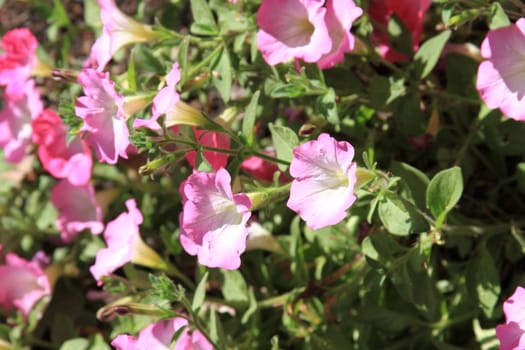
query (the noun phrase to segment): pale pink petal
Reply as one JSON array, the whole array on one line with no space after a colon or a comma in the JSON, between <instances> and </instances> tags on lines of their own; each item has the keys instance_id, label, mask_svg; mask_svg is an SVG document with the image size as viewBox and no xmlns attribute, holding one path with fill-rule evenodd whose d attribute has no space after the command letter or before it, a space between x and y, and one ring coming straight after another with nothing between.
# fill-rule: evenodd
<instances>
[{"instance_id":1,"label":"pale pink petal","mask_svg":"<svg viewBox=\"0 0 525 350\"><path fill-rule=\"evenodd\" d=\"M354 38L350 31L353 22L364 13L362 9L356 6L353 0L328 0L326 3L327 12L326 13L325 19L330 37L332 41L332 46L330 52L322 56L317 62L322 69L330 68L344 60L344 53L351 51L354 46Z\"/></svg>"},{"instance_id":2,"label":"pale pink petal","mask_svg":"<svg viewBox=\"0 0 525 350\"><path fill-rule=\"evenodd\" d=\"M293 151L294 156L290 168L290 174L294 177L287 206L298 214L310 228L317 229L335 224L343 220L346 215L346 210L352 205L356 198L353 191L356 180L356 165L353 161L354 149L348 142L338 142L327 134L322 133L317 140L307 142L297 147Z\"/></svg>"},{"instance_id":3,"label":"pale pink petal","mask_svg":"<svg viewBox=\"0 0 525 350\"><path fill-rule=\"evenodd\" d=\"M220 169L215 173L196 172L188 177L181 185L181 191L183 199L183 211L180 215L181 232L180 237L181 243L189 255L197 255L200 263L210 267L220 267L228 269L237 269L240 265L240 256L245 250L247 231L246 224L251 214L249 210L251 203L248 197L244 194L232 195L230 174L224 169Z\"/></svg>"},{"instance_id":4,"label":"pale pink petal","mask_svg":"<svg viewBox=\"0 0 525 350\"><path fill-rule=\"evenodd\" d=\"M102 222L102 212L100 207L96 201L93 187L88 184L81 186L75 186L65 179L57 183L51 190L51 201L57 209L59 213L56 223L58 228L61 232L61 237L65 242L69 242L74 238L76 234L86 229L90 230L94 234L98 234L102 232L104 226Z\"/></svg>"},{"instance_id":5,"label":"pale pink petal","mask_svg":"<svg viewBox=\"0 0 525 350\"><path fill-rule=\"evenodd\" d=\"M289 0L285 2L278 0L263 0L257 14L257 22L260 28L257 37L258 47L267 63L271 65L287 62L294 58L302 59L307 62L317 62L322 56L331 50L332 44L325 21L326 8L323 7L323 2L318 0Z\"/></svg>"},{"instance_id":6,"label":"pale pink petal","mask_svg":"<svg viewBox=\"0 0 525 350\"><path fill-rule=\"evenodd\" d=\"M498 325L496 328L496 335L500 342L499 350L520 350L525 349L525 330L520 328L520 324L515 322L511 322L503 325Z\"/></svg>"}]
</instances>

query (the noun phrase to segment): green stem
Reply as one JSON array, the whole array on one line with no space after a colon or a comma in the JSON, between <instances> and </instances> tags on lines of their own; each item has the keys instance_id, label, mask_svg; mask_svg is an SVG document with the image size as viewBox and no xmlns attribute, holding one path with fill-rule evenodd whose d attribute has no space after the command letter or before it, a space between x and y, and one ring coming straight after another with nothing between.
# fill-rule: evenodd
<instances>
[{"instance_id":1,"label":"green stem","mask_svg":"<svg viewBox=\"0 0 525 350\"><path fill-rule=\"evenodd\" d=\"M485 225L481 226L473 225L450 225L444 224L441 228L443 232L449 235L466 236L475 236L473 237L484 235L495 235L510 232L517 227L525 227L525 219L520 221L491 225Z\"/></svg>"}]
</instances>

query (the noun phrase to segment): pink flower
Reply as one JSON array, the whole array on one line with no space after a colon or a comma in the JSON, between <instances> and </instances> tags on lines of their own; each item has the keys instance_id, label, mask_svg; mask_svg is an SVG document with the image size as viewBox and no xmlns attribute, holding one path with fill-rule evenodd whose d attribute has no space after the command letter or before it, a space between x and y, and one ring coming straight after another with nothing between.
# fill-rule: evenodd
<instances>
[{"instance_id":1,"label":"pink flower","mask_svg":"<svg viewBox=\"0 0 525 350\"><path fill-rule=\"evenodd\" d=\"M131 44L151 41L159 38L159 34L153 31L150 26L145 25L131 18L120 11L116 5L114 0L97 0L101 10L100 14L103 25L102 36L96 41L91 50L90 55L86 63L86 66L102 71L115 53L121 48Z\"/></svg>"},{"instance_id":2,"label":"pink flower","mask_svg":"<svg viewBox=\"0 0 525 350\"><path fill-rule=\"evenodd\" d=\"M431 0L371 0L369 4L368 13L374 25L373 40L378 43L381 55L389 61L394 62L407 59L407 55L399 52L390 46L390 41L387 30L389 19L395 14L405 26L407 30L411 33L413 50L417 51L423 30L423 19L428 9L431 4Z\"/></svg>"},{"instance_id":3,"label":"pink flower","mask_svg":"<svg viewBox=\"0 0 525 350\"><path fill-rule=\"evenodd\" d=\"M176 332L183 327L187 327L189 321L180 317L167 320L162 320L148 326L140 331L137 337L126 335L119 335L110 343L118 350L166 350L170 349L171 340ZM203 334L197 330L190 331L186 329L181 334L177 340L175 345L174 350L213 350L212 346Z\"/></svg>"},{"instance_id":4,"label":"pink flower","mask_svg":"<svg viewBox=\"0 0 525 350\"><path fill-rule=\"evenodd\" d=\"M294 179L291 186L290 195L287 206L298 214L310 228L317 229L336 224L345 218L347 209L355 202L354 186L356 182L356 165L353 161L354 149L350 143L343 141L339 142L324 132L316 140L307 142L293 149L293 157L290 167L290 173Z\"/></svg>"},{"instance_id":5,"label":"pink flower","mask_svg":"<svg viewBox=\"0 0 525 350\"><path fill-rule=\"evenodd\" d=\"M181 77L178 63L175 62L167 76L166 81L167 85L159 91L153 100L152 115L151 119L147 120L141 119L135 119L133 126L134 128L141 127L146 127L155 130L160 130L161 128L157 121L160 116L167 113L171 109L172 109L179 100L179 95L176 90L176 86L180 80Z\"/></svg>"},{"instance_id":6,"label":"pink flower","mask_svg":"<svg viewBox=\"0 0 525 350\"><path fill-rule=\"evenodd\" d=\"M25 154L26 147L31 141L32 128L31 127L31 121L37 117L41 112L43 108L39 93L35 87L33 80L27 80L20 83L15 92L6 88L3 98L4 107L0 112L0 148L4 148L5 159L10 162L17 163L21 161Z\"/></svg>"},{"instance_id":7,"label":"pink flower","mask_svg":"<svg viewBox=\"0 0 525 350\"><path fill-rule=\"evenodd\" d=\"M525 18L521 18L516 23L506 27L489 31L481 46L481 54L487 60L481 63L479 67L476 85L481 97L488 107L493 108L498 108L508 117L520 121L525 121L525 62L523 58L525 54Z\"/></svg>"},{"instance_id":8,"label":"pink flower","mask_svg":"<svg viewBox=\"0 0 525 350\"><path fill-rule=\"evenodd\" d=\"M5 259L5 264L0 266L0 281L3 281L0 285L0 305L5 311L10 311L14 308L18 309L26 316L30 313L36 303L44 297L51 294L51 285L41 266L36 262L28 261L20 257L13 253L7 253Z\"/></svg>"},{"instance_id":9,"label":"pink flower","mask_svg":"<svg viewBox=\"0 0 525 350\"><path fill-rule=\"evenodd\" d=\"M94 188L88 184L81 186L75 186L65 178L58 183L51 189L51 202L57 209L59 213L56 224L61 233L61 238L66 242L70 242L76 234L86 229L90 230L94 234L100 234L104 227L102 220L102 211L95 198Z\"/></svg>"},{"instance_id":10,"label":"pink flower","mask_svg":"<svg viewBox=\"0 0 525 350\"><path fill-rule=\"evenodd\" d=\"M246 224L251 214L250 210L251 202L245 194L233 194L231 187L231 177L225 169L220 169L215 173L195 172L184 181L179 188L183 199L183 210L179 216L180 230L180 241L186 252L191 255L197 255L200 264L210 267L219 267L227 269L237 269L240 265L240 255L245 251L247 232Z\"/></svg>"},{"instance_id":11,"label":"pink flower","mask_svg":"<svg viewBox=\"0 0 525 350\"><path fill-rule=\"evenodd\" d=\"M117 162L119 156L127 158L126 149L130 146L129 137L129 131L126 124L126 116L122 110L123 102L123 97L114 90L114 83L109 78L109 74L96 71L92 69L84 69L79 75L78 80L84 90L85 96L77 98L75 109L76 115L83 119L84 123L81 130L87 132L86 141L94 148L99 161L114 164Z\"/></svg>"},{"instance_id":12,"label":"pink flower","mask_svg":"<svg viewBox=\"0 0 525 350\"><path fill-rule=\"evenodd\" d=\"M193 127L194 134L196 139L201 145L216 148L225 149L229 149L230 144L230 140L227 134L219 132L198 129ZM213 170L216 171L220 169L226 167L229 155L225 153L205 150L203 153L204 157L210 164ZM196 162L197 152L191 151L186 154L186 158L192 167L195 168Z\"/></svg>"},{"instance_id":13,"label":"pink flower","mask_svg":"<svg viewBox=\"0 0 525 350\"><path fill-rule=\"evenodd\" d=\"M332 48L332 42L325 21L326 8L322 6L324 1L316 0L263 0L257 14L257 23L260 29L257 35L258 47L267 63L273 65L286 62L294 58L302 59L307 62L317 62L324 54L328 54Z\"/></svg>"},{"instance_id":14,"label":"pink flower","mask_svg":"<svg viewBox=\"0 0 525 350\"><path fill-rule=\"evenodd\" d=\"M327 12L326 13L325 20L332 43L331 51L322 56L317 62L320 68L323 69L330 68L344 60L344 53L351 51L354 47L354 38L350 31L353 22L362 15L362 9L356 6L353 0L328 0L326 3Z\"/></svg>"},{"instance_id":15,"label":"pink flower","mask_svg":"<svg viewBox=\"0 0 525 350\"><path fill-rule=\"evenodd\" d=\"M275 172L279 171L277 164L275 163L256 156L251 156L244 160L241 164L241 169L257 180L272 182ZM282 183L292 181L285 173L281 173L278 180ZM274 152L263 151L264 154L271 156L275 156Z\"/></svg>"},{"instance_id":16,"label":"pink flower","mask_svg":"<svg viewBox=\"0 0 525 350\"><path fill-rule=\"evenodd\" d=\"M29 79L33 68L37 60L35 52L39 42L27 28L14 29L8 32L2 37L1 48L4 52L0 57L0 85L8 86L8 90L18 90L17 86Z\"/></svg>"},{"instance_id":17,"label":"pink flower","mask_svg":"<svg viewBox=\"0 0 525 350\"><path fill-rule=\"evenodd\" d=\"M503 307L506 318L506 323L503 325L498 325L496 328L496 333L500 343L500 350L518 350L525 349L525 289L521 287L517 287L513 295L505 301Z\"/></svg>"},{"instance_id":18,"label":"pink flower","mask_svg":"<svg viewBox=\"0 0 525 350\"><path fill-rule=\"evenodd\" d=\"M165 264L162 260L151 248L144 244L139 234L139 226L143 221L143 217L140 211L137 207L134 199L130 199L126 201L126 205L128 212L121 213L117 218L107 224L104 233L104 238L108 247L104 249L99 250L96 256L96 262L90 269L91 274L95 277L99 284L102 284L101 277L111 274L114 271L129 262L134 262L146 266L165 268Z\"/></svg>"},{"instance_id":19,"label":"pink flower","mask_svg":"<svg viewBox=\"0 0 525 350\"><path fill-rule=\"evenodd\" d=\"M77 136L67 145L67 128L58 115L50 109L46 109L32 122L33 134L32 139L34 143L38 145L38 156L44 168L53 176L60 179L66 178L70 181L72 185L79 186L87 184L91 178L92 162L91 152L86 142Z\"/></svg>"}]
</instances>

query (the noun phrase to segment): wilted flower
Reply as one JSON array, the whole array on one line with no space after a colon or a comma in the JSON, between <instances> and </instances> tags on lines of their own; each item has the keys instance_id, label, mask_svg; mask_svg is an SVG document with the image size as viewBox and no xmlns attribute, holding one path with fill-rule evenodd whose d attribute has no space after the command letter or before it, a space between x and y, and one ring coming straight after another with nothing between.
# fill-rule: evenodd
<instances>
[{"instance_id":1,"label":"wilted flower","mask_svg":"<svg viewBox=\"0 0 525 350\"><path fill-rule=\"evenodd\" d=\"M345 218L347 209L355 202L354 186L356 182L356 164L353 160L354 154L354 149L350 143L343 141L337 141L324 132L316 140L307 142L293 149L293 157L290 167L290 173L294 179L291 186L290 195L287 206L298 214L310 228L317 229L336 224Z\"/></svg>"},{"instance_id":2,"label":"wilted flower","mask_svg":"<svg viewBox=\"0 0 525 350\"><path fill-rule=\"evenodd\" d=\"M103 25L102 35L94 44L91 50L89 58L86 63L86 67L95 68L101 71L111 59L114 54L121 48L130 44L146 42L157 39L161 36L150 28L150 26L140 23L121 12L116 5L114 0L97 0L101 10L100 14Z\"/></svg>"},{"instance_id":3,"label":"wilted flower","mask_svg":"<svg viewBox=\"0 0 525 350\"><path fill-rule=\"evenodd\" d=\"M90 230L94 234L100 234L104 227L102 220L102 211L95 198L94 188L88 183L82 186L74 185L66 178L57 183L51 190L51 202L57 209L59 213L56 224L61 233L61 238L66 242L71 241L76 234L86 229Z\"/></svg>"},{"instance_id":4,"label":"wilted flower","mask_svg":"<svg viewBox=\"0 0 525 350\"><path fill-rule=\"evenodd\" d=\"M488 33L481 45L481 54L487 60L480 64L478 71L476 86L484 102L491 108L499 108L506 116L519 121L525 121L525 62L523 58L525 55L525 18L521 18L516 23L506 27L490 31Z\"/></svg>"},{"instance_id":5,"label":"wilted flower","mask_svg":"<svg viewBox=\"0 0 525 350\"><path fill-rule=\"evenodd\" d=\"M496 334L500 342L500 350L518 350L525 349L525 289L521 287L517 287L513 295L505 301L503 307L506 319L506 323L503 325L498 325L496 328Z\"/></svg>"},{"instance_id":6,"label":"wilted flower","mask_svg":"<svg viewBox=\"0 0 525 350\"><path fill-rule=\"evenodd\" d=\"M51 286L49 281L38 261L28 261L13 253L8 253L5 257L5 264L0 265L0 295L0 305L6 312L16 308L21 311L23 315L28 315L34 307L35 304L45 296L51 294Z\"/></svg>"},{"instance_id":7,"label":"wilted flower","mask_svg":"<svg viewBox=\"0 0 525 350\"><path fill-rule=\"evenodd\" d=\"M392 62L403 60L407 58L407 54L398 51L392 47L388 32L388 23L392 16L396 15L410 33L412 49L416 51L420 42L423 30L423 20L426 13L431 4L432 0L371 0L368 9L368 14L374 25L373 38L378 44L381 56Z\"/></svg>"},{"instance_id":8,"label":"wilted flower","mask_svg":"<svg viewBox=\"0 0 525 350\"><path fill-rule=\"evenodd\" d=\"M179 216L181 244L188 254L197 255L200 264L210 267L219 267L227 269L237 269L240 265L240 255L245 251L247 232L246 224L251 214L250 210L251 202L245 194L233 194L231 187L231 177L225 169L220 169L215 173L195 172L191 175L181 184L180 189L183 200L183 210Z\"/></svg>"},{"instance_id":9,"label":"wilted flower","mask_svg":"<svg viewBox=\"0 0 525 350\"><path fill-rule=\"evenodd\" d=\"M140 211L137 207L134 199L130 199L126 201L126 205L128 212L121 213L117 218L107 224L104 233L104 238L108 247L97 252L95 264L91 266L90 271L100 285L102 284L101 277L110 274L127 263L131 262L146 266L164 269L167 266L160 256L142 241L139 234L139 226L143 221L143 217Z\"/></svg>"},{"instance_id":10,"label":"wilted flower","mask_svg":"<svg viewBox=\"0 0 525 350\"><path fill-rule=\"evenodd\" d=\"M166 350L170 349L179 350L213 350L212 346L203 334L197 330L190 331L186 329L180 334L173 348L170 347L172 339L176 332L183 327L187 327L188 321L180 316L169 320L162 320L148 326L140 331L137 337L126 335L119 335L110 343L118 350L147 350L145 349Z\"/></svg>"},{"instance_id":11,"label":"wilted flower","mask_svg":"<svg viewBox=\"0 0 525 350\"><path fill-rule=\"evenodd\" d=\"M5 89L3 99L4 107L0 112L0 148L4 148L5 159L10 162L17 163L21 161L25 154L26 147L31 141L32 130L31 123L41 112L43 108L39 93L35 87L33 80L27 80L18 84L16 90Z\"/></svg>"},{"instance_id":12,"label":"wilted flower","mask_svg":"<svg viewBox=\"0 0 525 350\"><path fill-rule=\"evenodd\" d=\"M32 138L33 142L38 145L38 156L44 168L53 176L57 178L66 178L70 181L72 185L79 186L87 184L91 178L92 164L92 159L90 150L86 142L76 135L68 145L67 140L67 128L58 115L50 109L45 109L32 123L33 133Z\"/></svg>"},{"instance_id":13,"label":"wilted flower","mask_svg":"<svg viewBox=\"0 0 525 350\"><path fill-rule=\"evenodd\" d=\"M122 110L123 101L123 97L114 90L114 82L109 79L109 74L96 71L92 69L84 69L79 75L78 80L84 90L85 96L77 98L76 102L75 111L76 115L84 120L81 130L87 132L86 140L95 150L97 157L99 161L114 164L117 162L119 156L127 158L126 151L130 145L129 138L129 131L126 124L126 116Z\"/></svg>"}]
</instances>

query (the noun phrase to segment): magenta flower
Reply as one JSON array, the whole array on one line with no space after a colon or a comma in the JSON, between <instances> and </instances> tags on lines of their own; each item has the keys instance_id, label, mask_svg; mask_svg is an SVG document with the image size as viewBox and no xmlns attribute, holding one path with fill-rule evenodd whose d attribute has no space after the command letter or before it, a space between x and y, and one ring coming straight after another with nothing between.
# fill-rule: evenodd
<instances>
[{"instance_id":1,"label":"magenta flower","mask_svg":"<svg viewBox=\"0 0 525 350\"><path fill-rule=\"evenodd\" d=\"M249 198L243 193L233 195L231 187L231 177L225 169L220 169L215 173L195 172L191 175L181 184L180 189L183 200L183 210L179 216L180 230L180 241L186 252L191 255L197 255L200 264L210 267L218 267L228 269L237 269L240 265L240 255L245 251L247 232L246 224L251 214L250 209L251 203Z\"/></svg>"},{"instance_id":2,"label":"magenta flower","mask_svg":"<svg viewBox=\"0 0 525 350\"><path fill-rule=\"evenodd\" d=\"M426 13L431 4L432 0L371 0L368 9L368 14L374 25L373 40L378 43L380 54L386 59L392 62L404 60L408 58L406 54L397 51L391 47L389 36L387 31L389 19L395 14L399 18L406 28L411 34L413 51L418 49L423 30L423 20Z\"/></svg>"},{"instance_id":3,"label":"magenta flower","mask_svg":"<svg viewBox=\"0 0 525 350\"><path fill-rule=\"evenodd\" d=\"M0 281L3 281L0 285L0 306L6 311L10 311L14 308L18 309L26 316L30 313L36 303L46 296L51 294L51 286L49 281L38 261L28 261L20 257L13 253L7 253L5 259L5 264L0 266Z\"/></svg>"},{"instance_id":4,"label":"magenta flower","mask_svg":"<svg viewBox=\"0 0 525 350\"><path fill-rule=\"evenodd\" d=\"M326 13L325 20L330 37L332 42L332 46L330 51L322 56L317 62L321 69L325 69L330 68L344 60L344 53L351 51L354 47L354 38L350 31L353 22L362 15L362 9L356 6L353 0L328 0L326 3L327 12Z\"/></svg>"},{"instance_id":5,"label":"magenta flower","mask_svg":"<svg viewBox=\"0 0 525 350\"><path fill-rule=\"evenodd\" d=\"M8 32L2 37L1 46L3 52L0 56L0 85L7 86L8 90L12 90L16 91L20 89L19 85L29 79L34 66L37 60L35 53L38 45L38 41L30 31L26 28L14 29Z\"/></svg>"},{"instance_id":6,"label":"magenta flower","mask_svg":"<svg viewBox=\"0 0 525 350\"><path fill-rule=\"evenodd\" d=\"M307 142L293 149L293 157L290 167L290 173L294 179L291 186L290 195L287 206L298 214L310 228L317 229L336 224L345 218L347 209L355 202L354 186L356 182L356 165L353 161L354 149L350 143L343 141L339 142L324 132L316 140Z\"/></svg>"},{"instance_id":7,"label":"magenta flower","mask_svg":"<svg viewBox=\"0 0 525 350\"><path fill-rule=\"evenodd\" d=\"M139 226L143 221L143 217L140 211L137 207L134 199L130 199L126 201L126 205L128 212L121 213L117 218L107 224L104 233L104 238L107 244L107 248L99 250L96 256L96 262L90 269L91 274L95 277L99 284L102 284L101 277L108 275L128 262L132 262L146 266L163 268L166 266L164 262L151 248L144 244L139 234Z\"/></svg>"},{"instance_id":8,"label":"magenta flower","mask_svg":"<svg viewBox=\"0 0 525 350\"><path fill-rule=\"evenodd\" d=\"M488 33L481 45L481 54L487 60L480 64L478 71L476 86L484 102L491 108L499 108L503 114L510 118L520 121L525 121L525 62L523 58L525 54L525 18L521 18L516 23L506 27L490 31Z\"/></svg>"},{"instance_id":9,"label":"magenta flower","mask_svg":"<svg viewBox=\"0 0 525 350\"><path fill-rule=\"evenodd\" d=\"M65 242L69 242L74 238L76 234L86 229L90 230L94 234L100 234L103 230L104 226L102 222L102 211L95 198L95 193L93 188L89 183L82 186L74 185L66 179L57 183L51 190L51 202L57 209L59 213L56 224L61 233L61 237Z\"/></svg>"},{"instance_id":10,"label":"magenta flower","mask_svg":"<svg viewBox=\"0 0 525 350\"><path fill-rule=\"evenodd\" d=\"M323 5L323 1L317 0L289 0L285 1L277 0L263 0L257 14L257 22L260 28L257 37L258 47L267 63L271 65L287 62L294 58L301 59L307 62L317 62L324 54L328 54L332 48L332 43L325 20L326 9Z\"/></svg>"},{"instance_id":11,"label":"magenta flower","mask_svg":"<svg viewBox=\"0 0 525 350\"><path fill-rule=\"evenodd\" d=\"M517 287L513 295L505 301L503 307L506 318L506 323L503 325L498 325L496 328L496 334L500 342L500 350L518 350L525 349L525 289L521 287Z\"/></svg>"},{"instance_id":12,"label":"magenta flower","mask_svg":"<svg viewBox=\"0 0 525 350\"><path fill-rule=\"evenodd\" d=\"M0 148L4 148L5 159L10 162L17 163L21 161L25 154L26 147L31 141L32 130L31 123L41 112L43 108L39 93L35 87L33 80L26 80L17 85L17 89L12 90L6 89L4 93L3 100L4 107L0 112Z\"/></svg>"},{"instance_id":13,"label":"magenta flower","mask_svg":"<svg viewBox=\"0 0 525 350\"><path fill-rule=\"evenodd\" d=\"M148 349L163 350L167 350L171 349L178 350L213 350L212 346L203 334L198 330L189 331L188 329L183 331L177 340L174 348L170 348L171 341L175 333L183 327L187 327L188 321L180 316L169 320L162 320L148 326L140 331L137 337L126 335L118 335L110 344L118 350L144 350Z\"/></svg>"},{"instance_id":14,"label":"magenta flower","mask_svg":"<svg viewBox=\"0 0 525 350\"><path fill-rule=\"evenodd\" d=\"M119 156L127 158L126 149L130 146L129 137L129 131L126 124L126 116L122 110L123 102L123 97L114 90L114 83L109 78L109 74L96 71L92 69L84 69L79 75L78 80L84 90L85 96L77 98L75 109L76 115L83 119L84 123L81 130L87 132L86 140L95 150L97 157L99 161L114 164L117 162Z\"/></svg>"},{"instance_id":15,"label":"magenta flower","mask_svg":"<svg viewBox=\"0 0 525 350\"><path fill-rule=\"evenodd\" d=\"M90 55L86 63L86 67L95 68L101 72L115 53L121 48L131 44L151 41L159 38L159 34L153 31L150 26L138 22L120 11L116 5L114 0L97 0L101 10L100 14L103 25L102 36L96 41L91 50Z\"/></svg>"},{"instance_id":16,"label":"magenta flower","mask_svg":"<svg viewBox=\"0 0 525 350\"><path fill-rule=\"evenodd\" d=\"M50 109L45 109L32 123L33 132L32 139L34 143L38 145L38 156L44 168L53 176L60 179L67 178L72 185L79 186L87 185L91 177L92 161L91 153L86 142L77 136L67 145L67 128L58 115Z\"/></svg>"},{"instance_id":17,"label":"magenta flower","mask_svg":"<svg viewBox=\"0 0 525 350\"><path fill-rule=\"evenodd\" d=\"M160 116L167 113L171 109L172 109L179 100L179 95L176 90L176 86L180 80L181 77L178 63L177 62L173 64L171 69L167 76L166 82L166 86L159 91L153 100L152 112L152 116L150 120L139 119L135 119L133 126L134 128L141 127L146 127L153 130L160 130L161 128L157 121Z\"/></svg>"}]
</instances>

